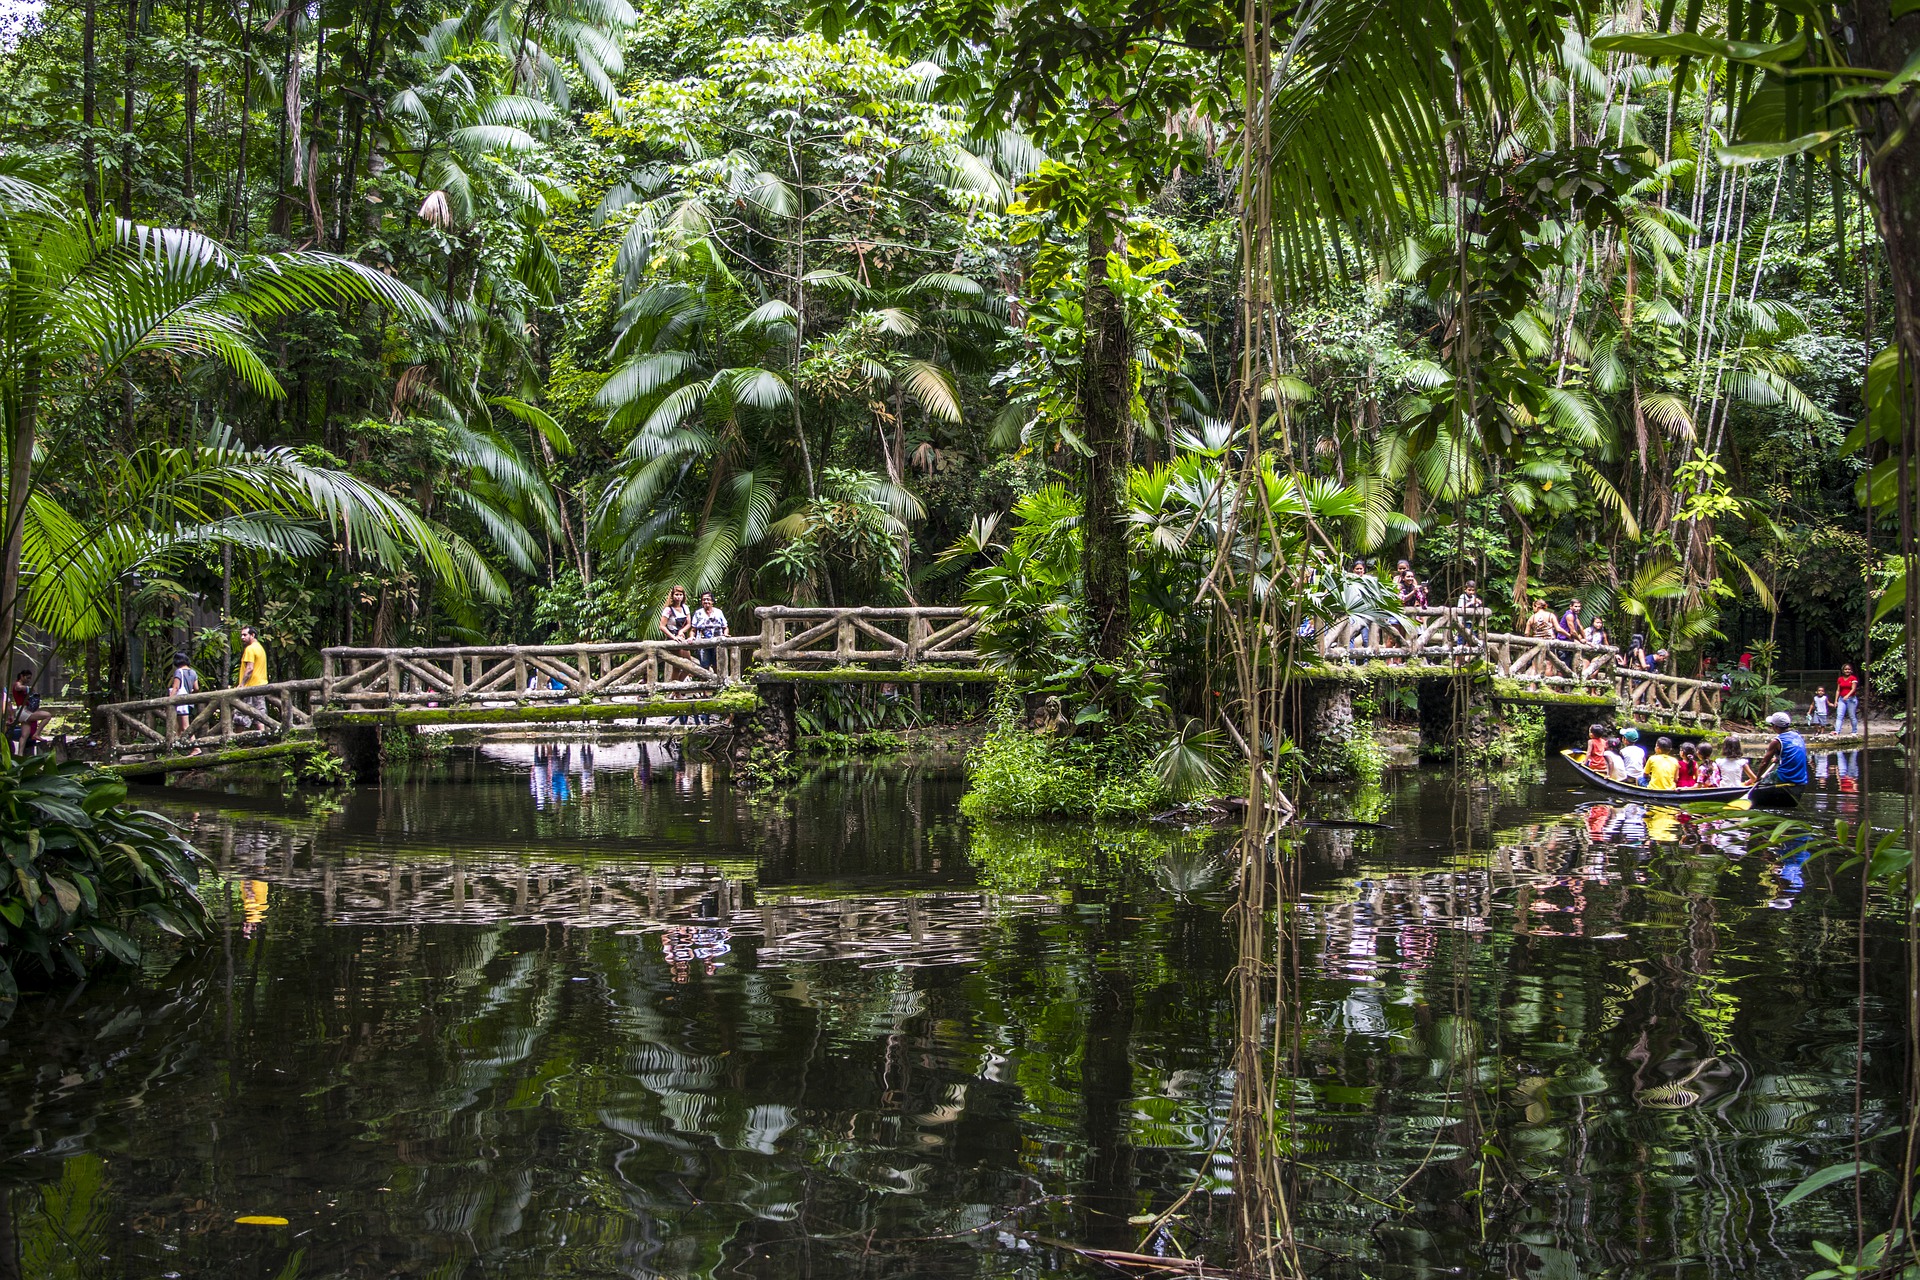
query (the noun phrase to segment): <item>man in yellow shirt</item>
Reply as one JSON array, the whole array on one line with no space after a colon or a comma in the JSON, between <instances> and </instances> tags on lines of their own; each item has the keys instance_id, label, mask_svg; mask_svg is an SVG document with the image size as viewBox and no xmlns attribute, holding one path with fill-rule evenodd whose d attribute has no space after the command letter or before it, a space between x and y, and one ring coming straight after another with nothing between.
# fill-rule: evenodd
<instances>
[{"instance_id":1,"label":"man in yellow shirt","mask_svg":"<svg viewBox=\"0 0 1920 1280\"><path fill-rule=\"evenodd\" d=\"M256 629L250 626L243 626L240 633L244 646L241 661L238 683L241 687L261 686L268 683L265 651L257 637ZM257 723L265 727L265 697L245 698L245 703L255 712L254 717L248 719L248 728Z\"/></svg>"},{"instance_id":2,"label":"man in yellow shirt","mask_svg":"<svg viewBox=\"0 0 1920 1280\"><path fill-rule=\"evenodd\" d=\"M1674 745L1671 738L1663 736L1656 740L1654 754L1647 758L1644 767L1646 771L1648 788L1660 790L1677 790L1677 772L1679 761L1674 754Z\"/></svg>"}]
</instances>

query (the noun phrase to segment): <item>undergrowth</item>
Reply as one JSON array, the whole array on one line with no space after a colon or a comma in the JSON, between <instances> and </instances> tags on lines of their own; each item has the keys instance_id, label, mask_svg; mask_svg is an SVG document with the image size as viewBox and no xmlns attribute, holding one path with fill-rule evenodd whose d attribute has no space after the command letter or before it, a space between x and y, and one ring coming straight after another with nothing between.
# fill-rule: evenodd
<instances>
[{"instance_id":1,"label":"undergrowth","mask_svg":"<svg viewBox=\"0 0 1920 1280\"><path fill-rule=\"evenodd\" d=\"M1036 818L1059 817L1138 818L1165 809L1174 801L1173 793L1154 766L1155 745L1138 736L1114 731L1098 739L1038 735L1011 718L1003 716L967 757L969 788L961 803L962 811L974 818Z\"/></svg>"}]
</instances>

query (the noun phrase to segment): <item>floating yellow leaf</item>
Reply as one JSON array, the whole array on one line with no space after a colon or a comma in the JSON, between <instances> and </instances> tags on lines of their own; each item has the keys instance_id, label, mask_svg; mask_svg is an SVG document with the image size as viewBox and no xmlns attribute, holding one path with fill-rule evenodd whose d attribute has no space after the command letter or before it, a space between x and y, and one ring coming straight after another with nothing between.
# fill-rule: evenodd
<instances>
[{"instance_id":1,"label":"floating yellow leaf","mask_svg":"<svg viewBox=\"0 0 1920 1280\"><path fill-rule=\"evenodd\" d=\"M235 1219L236 1224L249 1225L278 1226L288 1225L289 1220L284 1217L265 1215L246 1215Z\"/></svg>"}]
</instances>

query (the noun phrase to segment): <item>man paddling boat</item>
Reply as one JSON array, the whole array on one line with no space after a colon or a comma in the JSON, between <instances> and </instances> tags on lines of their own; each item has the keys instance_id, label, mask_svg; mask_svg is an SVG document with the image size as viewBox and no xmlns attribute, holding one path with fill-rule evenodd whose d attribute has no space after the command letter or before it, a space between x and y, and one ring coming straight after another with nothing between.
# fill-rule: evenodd
<instances>
[{"instance_id":1,"label":"man paddling boat","mask_svg":"<svg viewBox=\"0 0 1920 1280\"><path fill-rule=\"evenodd\" d=\"M1787 785L1806 785L1810 780L1809 758L1804 737L1792 728L1789 713L1777 712L1767 718L1766 725L1775 732L1756 770L1756 777L1764 778L1770 766L1777 765L1776 782Z\"/></svg>"}]
</instances>

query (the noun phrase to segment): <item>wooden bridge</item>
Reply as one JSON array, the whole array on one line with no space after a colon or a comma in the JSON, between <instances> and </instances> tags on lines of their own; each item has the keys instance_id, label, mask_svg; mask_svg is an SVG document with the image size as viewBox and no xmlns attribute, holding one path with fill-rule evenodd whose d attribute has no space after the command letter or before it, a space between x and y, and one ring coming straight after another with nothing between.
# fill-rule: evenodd
<instances>
[{"instance_id":1,"label":"wooden bridge","mask_svg":"<svg viewBox=\"0 0 1920 1280\"><path fill-rule=\"evenodd\" d=\"M1311 636L1316 657L1328 666L1377 662L1407 669L1407 675L1444 674L1459 666L1483 660L1499 680L1542 694L1571 694L1611 700L1626 714L1693 724L1718 723L1723 689L1718 682L1633 670L1624 663L1619 648L1487 630L1492 610L1431 607L1402 610L1407 626L1345 619ZM1509 692L1505 701L1526 701L1526 693Z\"/></svg>"},{"instance_id":2,"label":"wooden bridge","mask_svg":"<svg viewBox=\"0 0 1920 1280\"><path fill-rule=\"evenodd\" d=\"M104 705L94 713L106 756L121 765L196 752L249 759L302 733L339 728L517 725L739 714L756 709L761 700L748 685L790 703L797 682L990 682L1001 674L985 668L973 643L980 621L966 607L767 607L757 609L758 634L692 642L659 640L539 646L475 646L405 649L339 647L323 649L320 677ZM1491 611L1429 608L1406 611L1403 625L1343 620L1310 637L1315 658L1326 667L1376 663L1409 676L1450 675L1484 660L1497 677L1525 689L1614 699L1629 713L1700 723L1719 719L1718 684L1625 670L1618 649L1486 631Z\"/></svg>"}]
</instances>

